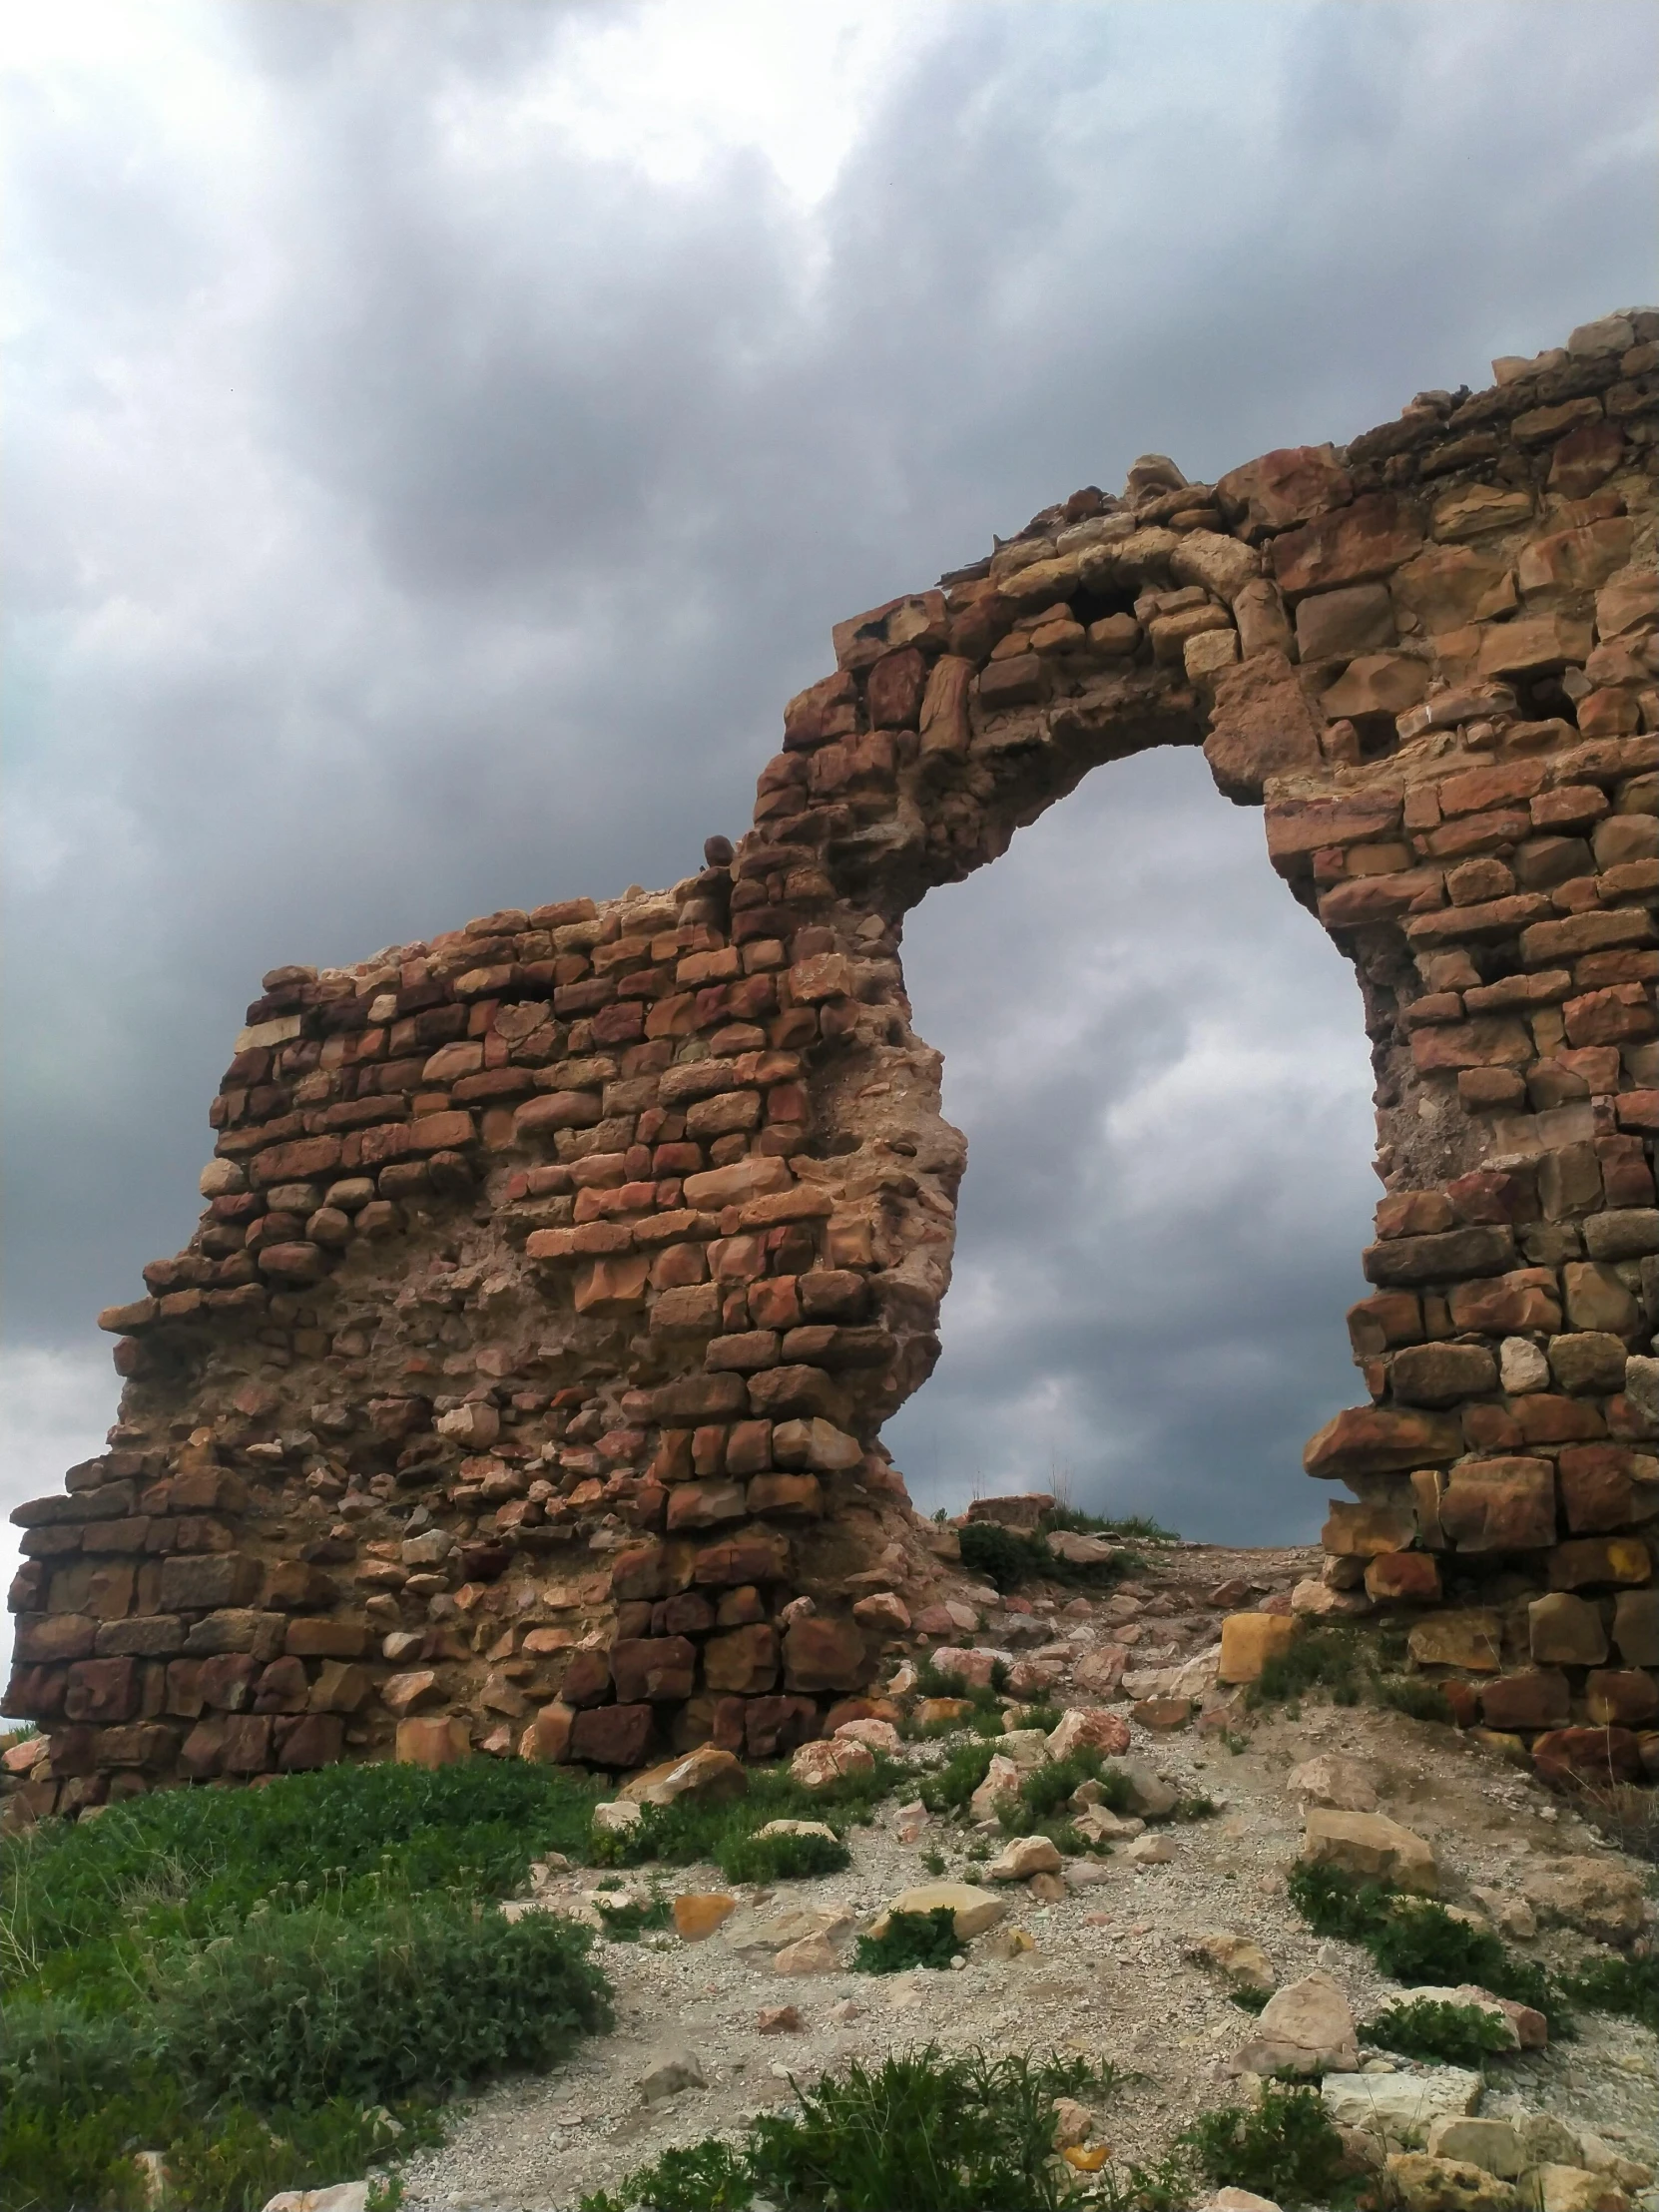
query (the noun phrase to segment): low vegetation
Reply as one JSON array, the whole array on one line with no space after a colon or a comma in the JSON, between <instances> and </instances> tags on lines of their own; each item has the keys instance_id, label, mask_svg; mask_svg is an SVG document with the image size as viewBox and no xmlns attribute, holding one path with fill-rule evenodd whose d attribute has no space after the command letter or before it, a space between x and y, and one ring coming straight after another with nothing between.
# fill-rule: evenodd
<instances>
[{"instance_id":1,"label":"low vegetation","mask_svg":"<svg viewBox=\"0 0 1659 2212\"><path fill-rule=\"evenodd\" d=\"M1130 1523L1111 1523L1065 1507L1056 1507L1042 1517L1033 1531L1019 1530L994 1521L966 1521L956 1529L964 1568L984 1578L1004 1594L1031 1582L1044 1581L1101 1592L1144 1564L1125 1549L1102 1561L1073 1561L1052 1549L1046 1541L1048 1533L1065 1531L1118 1538L1129 1533ZM1139 1540L1171 1540L1170 1533L1157 1528L1157 1524L1137 1518L1132 1527Z\"/></svg>"},{"instance_id":2,"label":"low vegetation","mask_svg":"<svg viewBox=\"0 0 1659 2212\"><path fill-rule=\"evenodd\" d=\"M1532 2007L1544 2015L1552 2038L1570 2035L1571 2021L1565 1998L1569 1993L1537 1962L1517 1956L1489 1931L1471 1926L1433 1902L1400 1895L1378 1883L1365 1883L1330 1867L1298 1867L1287 1884L1293 1904L1316 1933L1361 1944L1383 1975L1407 1986L1471 1984Z\"/></svg>"},{"instance_id":3,"label":"low vegetation","mask_svg":"<svg viewBox=\"0 0 1659 2212\"><path fill-rule=\"evenodd\" d=\"M0 2204L9 2212L142 2202L134 2150L158 2149L194 2212L245 2212L278 2189L328 2182L436 2138L435 2101L508 2069L555 2064L579 2039L610 2024L607 1988L584 1932L547 1915L511 1923L484 1907L521 1886L533 1859L586 1832L593 1790L544 1770L484 1763L433 1773L407 1767L335 1768L253 1792L169 1792L111 1809L95 1822L45 1825L0 1843Z\"/></svg>"},{"instance_id":4,"label":"low vegetation","mask_svg":"<svg viewBox=\"0 0 1659 2212\"><path fill-rule=\"evenodd\" d=\"M565 1769L482 1759L435 1772L402 1765L339 1766L255 1791L177 1790L134 1801L78 1825L48 1823L0 1844L0 2212L142 2202L135 2150L160 2150L192 2212L244 2212L279 2189L329 2183L439 2139L438 2101L508 2070L549 2067L610 2020L607 1986L584 1932L549 1914L509 1921L487 1908L526 1887L531 1865L554 1854L603 1867L716 1860L731 1881L766 1881L830 1871L847 1863L845 1845L821 1837L757 1838L754 1830L777 1818L864 1820L902 1773L890 1763L810 1793L781 1771L752 1771L748 1796L731 1805L651 1808L629 1836L596 1836L591 1816L607 1785ZM599 1904L607 1936L626 1941L669 1921L667 1898Z\"/></svg>"},{"instance_id":5,"label":"low vegetation","mask_svg":"<svg viewBox=\"0 0 1659 2212\"><path fill-rule=\"evenodd\" d=\"M1111 2184L1091 2188L1054 2150L1056 2098L1108 2098L1123 2084L1117 2071L1055 2054L946 2053L932 2044L869 2067L857 2062L809 2086L796 2082L793 2110L757 2116L736 2143L710 2138L667 2154L629 2177L616 2193L600 2192L582 2198L580 2212L621 2212L645 2204L660 2212L741 2212L763 2199L807 2212L1043 2212L1131 2203Z\"/></svg>"},{"instance_id":6,"label":"low vegetation","mask_svg":"<svg viewBox=\"0 0 1659 2212\"><path fill-rule=\"evenodd\" d=\"M884 1975L917 1967L947 1969L964 1948L955 1934L954 1915L950 1908L940 1907L926 1913L896 1911L886 1915L886 1924L879 1934L858 1936L852 1963L855 1971Z\"/></svg>"},{"instance_id":7,"label":"low vegetation","mask_svg":"<svg viewBox=\"0 0 1659 2212\"><path fill-rule=\"evenodd\" d=\"M1348 2174L1345 2149L1315 2090L1269 2085L1253 2108L1226 2107L1203 2115L1178 2137L1178 2145L1212 2186L1242 2188L1286 2207L1340 2208L1355 2204L1360 2193L1358 2182Z\"/></svg>"},{"instance_id":8,"label":"low vegetation","mask_svg":"<svg viewBox=\"0 0 1659 2212\"><path fill-rule=\"evenodd\" d=\"M1515 2042L1506 2022L1483 2007L1432 1999L1420 1999L1391 2005L1361 2029L1366 2040L1376 2046L1428 2062L1480 2068L1488 2058L1512 2051Z\"/></svg>"}]
</instances>

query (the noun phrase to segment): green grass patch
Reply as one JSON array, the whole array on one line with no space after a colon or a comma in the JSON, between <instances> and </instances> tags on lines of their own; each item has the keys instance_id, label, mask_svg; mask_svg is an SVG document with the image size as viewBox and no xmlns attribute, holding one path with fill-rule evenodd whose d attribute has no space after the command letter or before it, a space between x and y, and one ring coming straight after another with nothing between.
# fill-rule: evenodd
<instances>
[{"instance_id":1,"label":"green grass patch","mask_svg":"<svg viewBox=\"0 0 1659 2212\"><path fill-rule=\"evenodd\" d=\"M1180 1535L1148 1515L1098 1516L1065 1504L1058 1504L1043 1516L1042 1527L1048 1530L1100 1535L1131 1542L1138 1541L1167 1544L1181 1542Z\"/></svg>"},{"instance_id":2,"label":"green grass patch","mask_svg":"<svg viewBox=\"0 0 1659 2212\"><path fill-rule=\"evenodd\" d=\"M742 2212L759 2198L802 2212L1041 2212L1113 2201L1095 2190L1074 2190L1077 2177L1053 2156L1053 2102L1058 2097L1110 2096L1122 2083L1115 2070L1052 2054L944 2053L931 2044L869 2067L857 2062L809 2086L796 2083L794 2110L758 2115L735 2145L712 2139L671 2152L630 2176L616 2194L600 2192L581 2199L580 2212L620 2212L644 2204L659 2212Z\"/></svg>"},{"instance_id":3,"label":"green grass patch","mask_svg":"<svg viewBox=\"0 0 1659 2212\"><path fill-rule=\"evenodd\" d=\"M594 1900L606 1938L613 1941L636 1941L643 1933L663 1930L672 1925L673 1916L670 1901L660 1890L655 1890L646 1898L623 1898L613 1905L601 1897Z\"/></svg>"},{"instance_id":4,"label":"green grass patch","mask_svg":"<svg viewBox=\"0 0 1659 2212\"><path fill-rule=\"evenodd\" d=\"M1227 1992L1230 2000L1241 2009L1254 2015L1263 2011L1273 1992L1248 1985L1232 1988Z\"/></svg>"},{"instance_id":5,"label":"green grass patch","mask_svg":"<svg viewBox=\"0 0 1659 2212\"><path fill-rule=\"evenodd\" d=\"M608 2021L605 1978L587 1957L588 1936L550 1915L508 1924L492 1902L523 1887L531 1863L556 1850L579 1856L601 1786L566 1771L484 1759L435 1772L391 1764L335 1767L257 1791L175 1790L128 1802L82 1824L48 1822L0 1843L0 2209L122 2205L138 2193L134 2149L161 2149L192 2212L243 2212L280 2189L328 2183L439 2137L431 2100L504 2070L555 2063L576 2039Z\"/></svg>"},{"instance_id":6,"label":"green grass patch","mask_svg":"<svg viewBox=\"0 0 1659 2212\"><path fill-rule=\"evenodd\" d=\"M1487 2057L1511 2052L1515 2044L1505 2022L1481 2007L1431 1999L1420 1999L1390 2006L1361 2029L1369 2043L1424 2061L1479 2068Z\"/></svg>"},{"instance_id":7,"label":"green grass patch","mask_svg":"<svg viewBox=\"0 0 1659 2212\"><path fill-rule=\"evenodd\" d=\"M1641 1957L1617 1956L1596 1961L1580 1972L1563 1978L1563 1988L1568 1998L1588 2008L1630 2017L1659 2034L1659 1955Z\"/></svg>"},{"instance_id":8,"label":"green grass patch","mask_svg":"<svg viewBox=\"0 0 1659 2212\"><path fill-rule=\"evenodd\" d=\"M812 1791L792 1779L787 1768L750 1770L747 1796L723 1805L679 1803L666 1807L644 1806L640 1822L621 1834L585 1836L581 1853L594 1863L610 1867L633 1867L653 1862L680 1867L713 1860L730 1880L753 1879L735 1871L743 1863L755 1830L779 1818L822 1820L831 1811L854 1823L868 1823L876 1806L899 1784L911 1785L912 1771L876 1754L874 1768L840 1778Z\"/></svg>"},{"instance_id":9,"label":"green grass patch","mask_svg":"<svg viewBox=\"0 0 1659 2212\"><path fill-rule=\"evenodd\" d=\"M894 1912L887 1914L885 1927L878 1936L859 1936L852 1960L853 1971L884 1975L913 1968L947 1969L964 1947L955 1933L953 1911L943 1906L926 1913Z\"/></svg>"},{"instance_id":10,"label":"green grass patch","mask_svg":"<svg viewBox=\"0 0 1659 2212\"><path fill-rule=\"evenodd\" d=\"M1383 1974L1406 1985L1469 1983L1536 2009L1545 2016L1552 2039L1571 2035L1571 2020L1561 1987L1542 1966L1509 1950L1490 1931L1472 1927L1430 1901L1403 1896L1376 1883L1363 1883L1330 1867L1298 1867L1287 1883L1293 1904L1316 1933L1361 1944Z\"/></svg>"},{"instance_id":11,"label":"green grass patch","mask_svg":"<svg viewBox=\"0 0 1659 2212\"><path fill-rule=\"evenodd\" d=\"M768 1837L753 1834L737 1838L724 1849L719 1862L723 1873L730 1882L762 1883L807 1878L840 1871L850 1864L850 1854L842 1841L825 1836L788 1834Z\"/></svg>"},{"instance_id":12,"label":"green grass patch","mask_svg":"<svg viewBox=\"0 0 1659 2212\"><path fill-rule=\"evenodd\" d=\"M1257 1681L1248 1688L1246 1703L1253 1708L1296 1701L1316 1689L1326 1690L1337 1705L1358 1705L1365 1685L1355 1632L1342 1628L1301 1626L1288 1648L1267 1658Z\"/></svg>"},{"instance_id":13,"label":"green grass patch","mask_svg":"<svg viewBox=\"0 0 1659 2212\"><path fill-rule=\"evenodd\" d=\"M959 1746L948 1755L942 1766L921 1779L917 1790L922 1802L931 1813L946 1813L963 1809L984 1780L995 1752L994 1741L983 1740Z\"/></svg>"},{"instance_id":14,"label":"green grass patch","mask_svg":"<svg viewBox=\"0 0 1659 2212\"><path fill-rule=\"evenodd\" d=\"M1436 1683L1419 1678L1401 1676L1378 1679L1374 1688L1378 1703L1420 1721L1451 1725L1454 1717L1442 1690Z\"/></svg>"},{"instance_id":15,"label":"green grass patch","mask_svg":"<svg viewBox=\"0 0 1659 2212\"><path fill-rule=\"evenodd\" d=\"M1215 2186L1247 2189L1286 2207L1342 2207L1355 2204L1361 2185L1345 2174L1346 2158L1340 2134L1328 2117L1315 2089L1267 2086L1254 2108L1227 2107L1204 2115L1177 2138L1205 2178Z\"/></svg>"},{"instance_id":16,"label":"green grass patch","mask_svg":"<svg viewBox=\"0 0 1659 2212\"><path fill-rule=\"evenodd\" d=\"M1044 1538L1050 1530L1072 1529L1080 1533L1119 1533L1102 1523L1078 1526L1091 1518L1059 1507L1042 1518L1034 1532L1014 1529L992 1521L966 1521L957 1530L962 1564L971 1572L981 1575L1004 1595L1027 1583L1042 1580L1094 1591L1107 1591L1142 1562L1122 1550L1110 1559L1092 1563L1072 1562L1051 1550Z\"/></svg>"}]
</instances>

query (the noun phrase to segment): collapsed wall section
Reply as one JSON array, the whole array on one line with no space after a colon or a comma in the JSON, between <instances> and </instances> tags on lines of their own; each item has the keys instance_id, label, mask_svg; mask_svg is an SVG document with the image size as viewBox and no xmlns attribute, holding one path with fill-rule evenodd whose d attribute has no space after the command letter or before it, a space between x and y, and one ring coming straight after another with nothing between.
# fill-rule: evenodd
<instances>
[{"instance_id":1,"label":"collapsed wall section","mask_svg":"<svg viewBox=\"0 0 1659 2212\"><path fill-rule=\"evenodd\" d=\"M973 565L834 629L836 671L792 702L747 834L671 891L497 913L342 970L273 970L219 1091L203 1221L184 1254L146 1269L148 1297L104 1315L127 1386L108 1452L14 1515L26 1529L9 1712L42 1724L38 1746L13 1750L13 1818L75 1810L168 1781L251 1778L349 1757L517 1753L622 1768L705 1741L765 1758L854 1710L895 1643L971 1623L947 1533L917 1519L878 1441L881 1424L932 1369L966 1146L939 1114L939 1060L912 1031L899 958L903 914L932 886L970 873L1096 766L1161 743L1202 744L1224 794L1265 808L1270 860L1358 968L1377 1073L1382 1204L1353 1339L1372 1401L1321 1430L1307 1464L1355 1492L1330 1514L1327 1575L1298 1598L1314 1614L1412 1608L1414 1657L1451 1683L1461 1716L1534 1742L1541 1762L1636 1772L1659 1752L1659 1609L1648 1530L1659 1512L1659 1210L1654 1207L1659 761L1654 534L1659 314L1611 316L1476 395L1429 393L1352 445L1275 452L1205 486L1148 456L1118 498L1085 489Z\"/></svg>"}]
</instances>

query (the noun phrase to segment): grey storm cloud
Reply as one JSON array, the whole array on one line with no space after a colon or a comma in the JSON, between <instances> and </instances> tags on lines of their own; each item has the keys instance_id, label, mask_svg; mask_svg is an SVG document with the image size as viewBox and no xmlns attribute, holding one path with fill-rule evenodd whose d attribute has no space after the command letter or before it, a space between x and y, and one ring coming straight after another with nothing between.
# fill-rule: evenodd
<instances>
[{"instance_id":1,"label":"grey storm cloud","mask_svg":"<svg viewBox=\"0 0 1659 2212\"><path fill-rule=\"evenodd\" d=\"M501 905L675 879L713 829L740 830L786 698L829 666L829 623L974 556L1079 483L1116 487L1135 452L1163 448L1205 476L1276 444L1353 435L1428 384L1481 383L1492 353L1535 350L1586 317L1649 294L1656 17L1645 4L965 4L824 16L901 30L857 81L845 147L825 189L803 196L760 133L709 129L698 161L654 164L622 62L593 62L594 39L709 22L701 82L721 89L751 61L734 7L256 3L109 17L109 38L7 69L12 329L7 418L6 1350L0 1362L7 1497L50 1483L110 1419L115 1385L91 1317L190 1234L210 1098L246 1001L276 962L350 959ZM929 898L906 946L918 1029L947 1052L946 1102L973 1144L940 1372L890 1432L923 1500L1062 1473L1080 1500L1152 1505L1191 1530L1269 1536L1312 1526L1299 1443L1355 1386L1340 1326L1370 1208L1368 1075L1352 979L1262 862L1259 819L1223 805L1191 755L1103 770L983 877ZM577 107L609 65L610 137ZM529 97L588 54L563 108Z\"/></svg>"}]
</instances>

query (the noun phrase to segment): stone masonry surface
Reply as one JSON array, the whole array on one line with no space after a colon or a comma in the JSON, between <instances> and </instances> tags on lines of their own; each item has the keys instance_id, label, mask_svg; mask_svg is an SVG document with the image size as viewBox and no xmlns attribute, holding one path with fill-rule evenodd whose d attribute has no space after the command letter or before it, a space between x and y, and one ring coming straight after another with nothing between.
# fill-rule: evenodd
<instances>
[{"instance_id":1,"label":"stone masonry surface","mask_svg":"<svg viewBox=\"0 0 1659 2212\"><path fill-rule=\"evenodd\" d=\"M768 1758L845 1718L904 1636L965 1628L953 1536L914 1515L878 1431L933 1367L966 1145L939 1113L940 1059L912 1031L898 953L904 915L932 886L966 876L1097 766L1164 743L1202 746L1224 796L1264 808L1268 860L1357 966L1376 1071L1381 1206L1351 1331L1369 1401L1333 1417L1307 1447L1308 1472L1344 1484L1302 1612L1406 1612L1413 1661L1442 1682L1461 1720L1527 1743L1541 1773L1650 1774L1658 1761L1659 1228L1652 1163L1659 1118L1659 311L1612 313L1478 393L1429 392L1352 444L1280 450L1200 485L1148 455L1117 498L1086 488L940 583L834 626L835 671L791 702L746 834L673 889L494 913L343 969L268 973L209 1116L218 1137L190 1247L146 1269L147 1296L102 1315L126 1388L107 1452L13 1515L25 1530L8 1713L41 1724L36 1750L10 1758L8 1821L78 1810L171 1781L251 1779L348 1758L520 1755L623 1769L702 1742Z\"/></svg>"}]
</instances>

